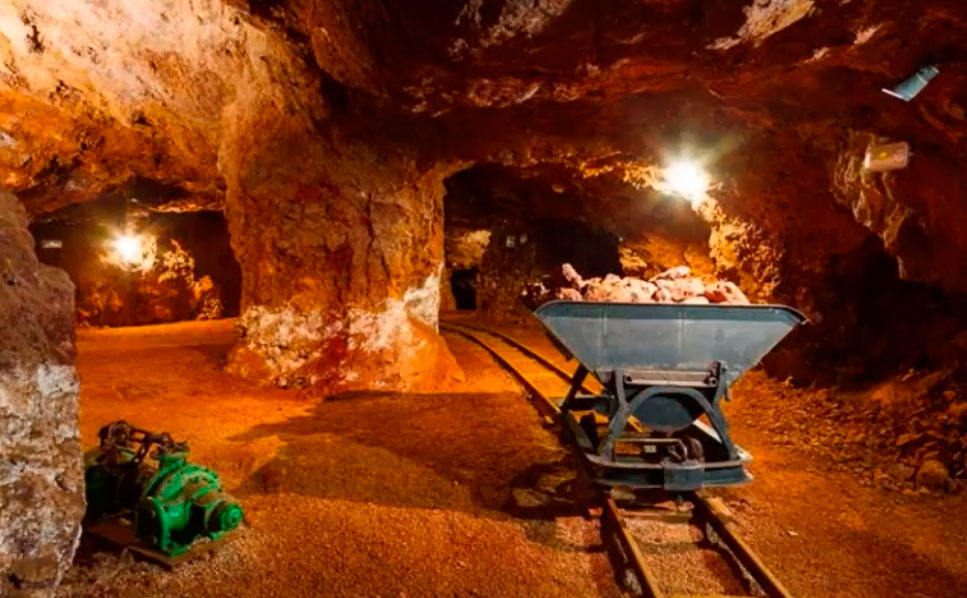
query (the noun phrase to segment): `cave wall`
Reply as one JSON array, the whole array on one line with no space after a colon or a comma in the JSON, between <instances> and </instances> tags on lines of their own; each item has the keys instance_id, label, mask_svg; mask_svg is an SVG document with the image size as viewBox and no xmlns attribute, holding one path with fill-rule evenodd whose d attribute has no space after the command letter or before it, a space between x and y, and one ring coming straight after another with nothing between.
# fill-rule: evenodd
<instances>
[{"instance_id":1,"label":"cave wall","mask_svg":"<svg viewBox=\"0 0 967 598\"><path fill-rule=\"evenodd\" d=\"M34 253L25 210L13 195L0 192L0 370L0 595L13 597L50 596L71 561L81 533L80 521L84 510L83 480L78 419L79 384L74 368L73 287L65 272L39 263Z\"/></svg>"},{"instance_id":2,"label":"cave wall","mask_svg":"<svg viewBox=\"0 0 967 598\"><path fill-rule=\"evenodd\" d=\"M521 300L521 294L527 282L541 279L553 267L541 263L541 248L532 227L519 223L497 226L491 230L491 240L482 259L478 277L479 281L477 296L478 312L484 317L493 321L523 322L530 319L530 310Z\"/></svg>"},{"instance_id":3,"label":"cave wall","mask_svg":"<svg viewBox=\"0 0 967 598\"><path fill-rule=\"evenodd\" d=\"M630 225L661 205L660 168L673 154L690 153L704 160L716 183L700 213L717 276L733 279L755 300L795 303L819 325L844 311L844 302L822 290L839 262L860 254L872 235L897 262L900 278L961 292L963 178L967 23L960 0L895 0L727 2L515 2L401 2L294 0L266 4L237 1L76 3L64 8L30 0L13 0L3 7L0 90L0 175L36 215L128 186L161 186L183 203L227 208L244 275L242 332L237 371L264 378L337 379L335 365L303 377L305 361L338 360L360 342L335 339L334 324L351 330L361 314L383 313L408 296L439 296L418 291L439 269L438 227L425 217L438 204L440 180L471 163L501 165L560 187L559 200L543 204L616 233L645 262L667 242ZM864 144L874 138L910 141L916 154L909 169L869 177L856 170ZM903 103L880 92L933 61L942 73L913 103ZM293 345L274 338L268 320L324 322ZM408 343L381 340L379 352ZM332 225L323 225L318 209L333 214ZM349 276L337 274L340 259L348 263ZM384 263L400 273L378 274ZM301 157L287 143L306 148Z\"/></svg>"},{"instance_id":4,"label":"cave wall","mask_svg":"<svg viewBox=\"0 0 967 598\"><path fill-rule=\"evenodd\" d=\"M832 169L832 190L838 202L850 210L855 220L878 237L886 251L897 258L898 273L902 279L929 283L953 292L967 292L967 269L962 260L950 258L967 252L967 240L961 232L967 227L967 215L963 209L963 198L967 197L967 176L963 168L964 152L949 154L941 147L931 144L919 145L909 166L904 170L881 173L870 172L862 166L864 149L872 144L904 139L900 136L891 138L872 131L851 130L845 132L841 150ZM963 147L963 137L955 138L957 146ZM961 112L967 109L967 94Z\"/></svg>"},{"instance_id":5,"label":"cave wall","mask_svg":"<svg viewBox=\"0 0 967 598\"><path fill-rule=\"evenodd\" d=\"M441 312L459 309L477 309L480 280L479 270L491 239L492 231L486 228L490 223L480 223L478 228L467 221L460 222L449 217L449 211L445 206L444 255L444 269L441 281Z\"/></svg>"},{"instance_id":6,"label":"cave wall","mask_svg":"<svg viewBox=\"0 0 967 598\"><path fill-rule=\"evenodd\" d=\"M693 274L702 278L709 279L715 278L715 264L709 254L708 242L684 242L656 234L641 233L636 239L622 239L619 244L619 255L622 275L647 279L671 268L684 265L689 267Z\"/></svg>"},{"instance_id":7,"label":"cave wall","mask_svg":"<svg viewBox=\"0 0 967 598\"><path fill-rule=\"evenodd\" d=\"M491 238L480 264L477 300L479 313L490 320L518 322L530 320L532 307L522 300L522 295L529 283L554 281L549 286L562 281L561 264L570 263L587 276L603 276L609 273L619 273L621 269L617 238L605 231L594 230L584 223L567 220L544 220L535 222L515 222L498 224L491 231Z\"/></svg>"}]
</instances>

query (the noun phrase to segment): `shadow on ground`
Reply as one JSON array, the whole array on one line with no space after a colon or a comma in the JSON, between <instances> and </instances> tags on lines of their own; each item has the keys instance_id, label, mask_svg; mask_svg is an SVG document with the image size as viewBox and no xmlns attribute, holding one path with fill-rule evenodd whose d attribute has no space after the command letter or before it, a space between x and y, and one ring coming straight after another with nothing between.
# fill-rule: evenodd
<instances>
[{"instance_id":1,"label":"shadow on ground","mask_svg":"<svg viewBox=\"0 0 967 598\"><path fill-rule=\"evenodd\" d=\"M352 392L326 398L307 408L307 414L278 423L261 424L230 440L249 441L276 435L284 444L270 461L253 472L236 492L240 494L298 493L304 495L404 507L465 510L492 517L510 517L532 522L527 533L543 543L561 545L554 537L554 517L580 514L573 495L575 472L570 453L559 444L555 434L542 426L540 418L515 393L419 394Z\"/></svg>"}]
</instances>

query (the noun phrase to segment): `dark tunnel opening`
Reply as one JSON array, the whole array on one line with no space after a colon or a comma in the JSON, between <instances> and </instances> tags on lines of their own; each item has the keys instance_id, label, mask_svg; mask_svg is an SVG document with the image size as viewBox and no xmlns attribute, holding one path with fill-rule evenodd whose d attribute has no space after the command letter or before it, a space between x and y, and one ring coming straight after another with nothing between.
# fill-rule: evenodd
<instances>
[{"instance_id":1,"label":"dark tunnel opening","mask_svg":"<svg viewBox=\"0 0 967 598\"><path fill-rule=\"evenodd\" d=\"M477 308L476 293L476 287L478 275L478 271L476 267L466 269L460 269L452 271L450 282L451 288L455 301L456 309L461 310L474 310Z\"/></svg>"}]
</instances>

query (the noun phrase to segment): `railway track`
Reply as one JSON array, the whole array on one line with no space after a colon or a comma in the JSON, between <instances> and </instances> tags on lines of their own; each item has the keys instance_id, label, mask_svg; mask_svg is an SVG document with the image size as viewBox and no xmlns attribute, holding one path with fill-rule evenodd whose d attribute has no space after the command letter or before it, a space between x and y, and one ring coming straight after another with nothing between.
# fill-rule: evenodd
<instances>
[{"instance_id":1,"label":"railway track","mask_svg":"<svg viewBox=\"0 0 967 598\"><path fill-rule=\"evenodd\" d=\"M723 504L701 492L689 492L678 496L676 500L650 504L624 503L613 493L602 493L600 505L590 511L600 515L602 532L612 534L620 551L613 552L616 570L631 572L637 586L633 590L647 598L737 598L747 596L764 596L768 598L793 598L787 590L735 529ZM524 386L540 411L547 419L558 421L561 415L558 403L568 392L573 374L560 366L560 355L549 355L501 332L465 323L442 320L441 329L460 335L482 347ZM708 563L713 552L718 558L719 567L707 567L711 581L696 580L694 564ZM598 382L589 380L582 391L596 394L600 389ZM692 540L694 551L690 554L683 537ZM676 573L671 581L660 573ZM662 542L657 539L671 536L673 542Z\"/></svg>"}]
</instances>

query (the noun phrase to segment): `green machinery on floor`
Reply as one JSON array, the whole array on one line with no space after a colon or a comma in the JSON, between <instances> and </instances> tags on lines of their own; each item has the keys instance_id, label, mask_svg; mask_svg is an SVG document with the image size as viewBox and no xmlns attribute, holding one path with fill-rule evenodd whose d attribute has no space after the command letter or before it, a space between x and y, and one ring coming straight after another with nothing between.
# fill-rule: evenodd
<instances>
[{"instance_id":1,"label":"green machinery on floor","mask_svg":"<svg viewBox=\"0 0 967 598\"><path fill-rule=\"evenodd\" d=\"M174 441L168 433L156 434L136 428L124 421L119 421L103 427L99 432L100 446L85 454L85 480L89 522L113 517L124 518L131 522L140 541L147 546L170 556L186 553L197 538L217 539L239 526L243 516L242 509L232 497L222 491L217 474L210 469L188 462L188 443Z\"/></svg>"}]
</instances>

